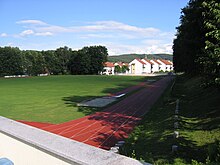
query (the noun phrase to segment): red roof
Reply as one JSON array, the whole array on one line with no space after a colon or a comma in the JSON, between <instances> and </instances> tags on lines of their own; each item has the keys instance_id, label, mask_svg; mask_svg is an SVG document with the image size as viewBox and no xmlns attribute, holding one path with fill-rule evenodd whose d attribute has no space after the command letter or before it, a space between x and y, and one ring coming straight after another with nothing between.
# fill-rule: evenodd
<instances>
[{"instance_id":1,"label":"red roof","mask_svg":"<svg viewBox=\"0 0 220 165\"><path fill-rule=\"evenodd\" d=\"M140 60L142 59L137 59L136 57L136 60L143 64L147 64L144 62Z\"/></svg>"},{"instance_id":2,"label":"red roof","mask_svg":"<svg viewBox=\"0 0 220 165\"><path fill-rule=\"evenodd\" d=\"M144 60L152 65L154 64L150 61L151 60L146 59L142 59Z\"/></svg>"},{"instance_id":3,"label":"red roof","mask_svg":"<svg viewBox=\"0 0 220 165\"><path fill-rule=\"evenodd\" d=\"M106 67L114 67L114 63L110 62L105 62L104 65Z\"/></svg>"},{"instance_id":4,"label":"red roof","mask_svg":"<svg viewBox=\"0 0 220 165\"><path fill-rule=\"evenodd\" d=\"M159 65L161 65L157 60L153 59L151 60L153 61Z\"/></svg>"},{"instance_id":5,"label":"red roof","mask_svg":"<svg viewBox=\"0 0 220 165\"><path fill-rule=\"evenodd\" d=\"M171 62L167 60L160 59L158 59L166 65L172 65L172 63Z\"/></svg>"}]
</instances>

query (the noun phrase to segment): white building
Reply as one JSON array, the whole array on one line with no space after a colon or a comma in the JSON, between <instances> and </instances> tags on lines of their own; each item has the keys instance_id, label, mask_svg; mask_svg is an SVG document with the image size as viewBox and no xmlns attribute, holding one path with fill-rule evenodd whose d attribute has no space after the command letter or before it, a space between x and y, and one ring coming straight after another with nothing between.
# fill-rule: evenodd
<instances>
[{"instance_id":1,"label":"white building","mask_svg":"<svg viewBox=\"0 0 220 165\"><path fill-rule=\"evenodd\" d=\"M152 68L152 69L153 74L155 72L159 72L160 70L161 65L157 60L153 59L149 61L152 63L153 63Z\"/></svg>"},{"instance_id":2,"label":"white building","mask_svg":"<svg viewBox=\"0 0 220 165\"><path fill-rule=\"evenodd\" d=\"M149 61L151 60L146 59L141 59L141 61L143 61L145 63L144 68L144 73L152 73L152 71L153 63Z\"/></svg>"},{"instance_id":3,"label":"white building","mask_svg":"<svg viewBox=\"0 0 220 165\"><path fill-rule=\"evenodd\" d=\"M103 71L102 74L105 75L114 75L114 67L115 67L114 63L109 62L105 62L104 65Z\"/></svg>"},{"instance_id":4,"label":"white building","mask_svg":"<svg viewBox=\"0 0 220 165\"><path fill-rule=\"evenodd\" d=\"M146 63L139 59L135 59L129 63L129 73L134 74L143 74L145 71L145 67Z\"/></svg>"},{"instance_id":5,"label":"white building","mask_svg":"<svg viewBox=\"0 0 220 165\"><path fill-rule=\"evenodd\" d=\"M173 70L173 63L170 61L162 59L158 59L157 61L161 64L161 70L165 71L163 72L168 71L168 72L172 70Z\"/></svg>"}]
</instances>

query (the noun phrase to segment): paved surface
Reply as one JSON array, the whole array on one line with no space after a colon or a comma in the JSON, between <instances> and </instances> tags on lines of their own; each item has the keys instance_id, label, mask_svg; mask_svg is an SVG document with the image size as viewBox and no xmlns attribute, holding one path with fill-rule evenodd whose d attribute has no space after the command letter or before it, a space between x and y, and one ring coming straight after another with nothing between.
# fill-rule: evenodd
<instances>
[{"instance_id":1,"label":"paved surface","mask_svg":"<svg viewBox=\"0 0 220 165\"><path fill-rule=\"evenodd\" d=\"M118 142L116 141L124 140L138 123L141 119L149 110L152 106L157 100L164 91L168 85L172 78L168 76L150 85L143 83L140 85L129 88L121 93L139 89L138 88L142 87L139 91L127 97L121 101L117 103L112 106L105 109L101 112L96 113L79 119L64 123L60 124L53 125L45 123L41 123L41 126L36 123L22 121L22 122L42 129L65 137L72 139L94 146L108 150Z\"/></svg>"}]
</instances>

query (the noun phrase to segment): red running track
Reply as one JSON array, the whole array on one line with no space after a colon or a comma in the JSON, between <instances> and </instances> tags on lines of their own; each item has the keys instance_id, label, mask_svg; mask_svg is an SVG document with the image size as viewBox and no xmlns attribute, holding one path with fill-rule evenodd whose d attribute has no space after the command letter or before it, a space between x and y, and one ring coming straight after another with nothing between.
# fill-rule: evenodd
<instances>
[{"instance_id":1,"label":"red running track","mask_svg":"<svg viewBox=\"0 0 220 165\"><path fill-rule=\"evenodd\" d=\"M108 150L118 142L118 141L123 140L128 137L129 134L138 123L141 119L149 110L152 106L157 100L164 91L168 85L172 78L173 77L167 76L154 83L149 85L145 84L141 85L142 89L120 101L112 106L105 109L101 112L96 113L88 116L61 124L55 124L43 123L20 121L20 122L51 132L65 137L97 147L102 148ZM136 90L141 87L133 86L135 87L129 88L126 91Z\"/></svg>"}]
</instances>

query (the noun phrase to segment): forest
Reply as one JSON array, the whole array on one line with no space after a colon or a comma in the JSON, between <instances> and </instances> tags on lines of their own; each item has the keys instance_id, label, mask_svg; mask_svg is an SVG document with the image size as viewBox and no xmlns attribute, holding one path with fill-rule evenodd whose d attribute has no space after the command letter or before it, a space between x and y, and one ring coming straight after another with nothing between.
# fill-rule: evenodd
<instances>
[{"instance_id":1,"label":"forest","mask_svg":"<svg viewBox=\"0 0 220 165\"><path fill-rule=\"evenodd\" d=\"M21 50L16 47L0 47L0 76L19 75L25 75L34 76L40 74L46 74L44 73L56 75L65 74L80 74L78 75L85 74L98 74L102 71L103 67L103 63L107 61L108 52L106 47L102 46L96 46L84 47L77 51L72 49L65 46L66 47L61 47L54 50L41 51L29 50Z\"/></svg>"}]
</instances>

